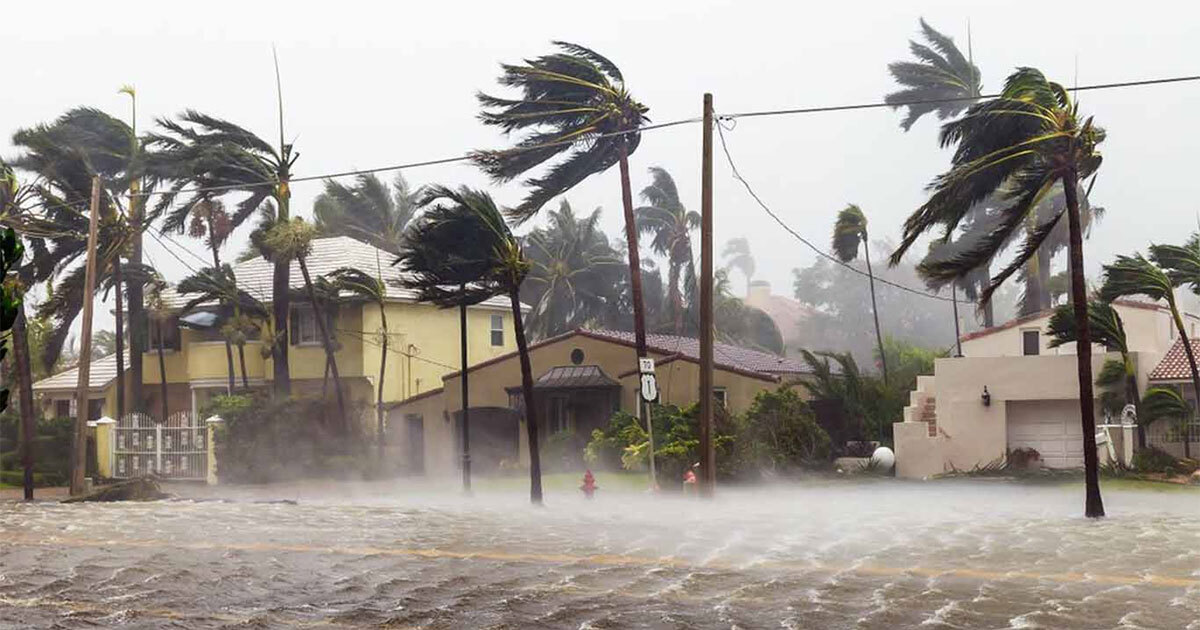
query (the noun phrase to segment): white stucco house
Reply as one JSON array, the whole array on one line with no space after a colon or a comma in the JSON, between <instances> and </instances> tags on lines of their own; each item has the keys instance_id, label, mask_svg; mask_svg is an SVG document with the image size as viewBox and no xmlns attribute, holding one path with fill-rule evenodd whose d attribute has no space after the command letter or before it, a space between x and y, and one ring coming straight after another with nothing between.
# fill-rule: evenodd
<instances>
[{"instance_id":1,"label":"white stucco house","mask_svg":"<svg viewBox=\"0 0 1200 630\"><path fill-rule=\"evenodd\" d=\"M1050 349L1047 332L1051 311L1045 311L962 336L962 356L936 360L934 375L920 376L902 421L893 425L898 477L920 478L955 470L969 470L1002 460L1011 449L1032 448L1039 453L1043 466L1062 468L1082 467L1083 458L1075 344ZM1177 385L1195 408L1196 398L1177 329L1166 307L1151 303L1119 299L1114 305L1125 326L1127 341L1136 364L1140 392L1153 385ZM1093 373L1097 373L1109 355L1104 347L1093 346ZM1189 313L1184 319L1188 336L1196 339L1200 318ZM1177 444L1155 443L1172 451L1182 451L1182 442ZM1193 435L1192 452L1200 452L1200 443ZM1096 423L1103 424L1107 420L1100 414ZM1128 439L1122 447L1131 449Z\"/></svg>"}]
</instances>

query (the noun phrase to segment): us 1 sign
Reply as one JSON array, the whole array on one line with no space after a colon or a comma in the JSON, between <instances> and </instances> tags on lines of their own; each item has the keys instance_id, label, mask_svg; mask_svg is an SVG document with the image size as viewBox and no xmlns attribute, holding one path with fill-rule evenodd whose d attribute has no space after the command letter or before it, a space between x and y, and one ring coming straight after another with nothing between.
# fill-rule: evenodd
<instances>
[{"instance_id":1,"label":"us 1 sign","mask_svg":"<svg viewBox=\"0 0 1200 630\"><path fill-rule=\"evenodd\" d=\"M640 375L640 393L643 400L647 402L655 402L658 397L657 384L655 374L651 373L645 374Z\"/></svg>"}]
</instances>

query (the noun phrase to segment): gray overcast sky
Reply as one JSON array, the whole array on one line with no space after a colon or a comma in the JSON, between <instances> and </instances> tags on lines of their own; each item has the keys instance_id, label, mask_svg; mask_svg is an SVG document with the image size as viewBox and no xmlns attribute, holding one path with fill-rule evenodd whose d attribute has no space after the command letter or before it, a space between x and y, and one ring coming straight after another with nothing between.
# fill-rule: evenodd
<instances>
[{"instance_id":1,"label":"gray overcast sky","mask_svg":"<svg viewBox=\"0 0 1200 630\"><path fill-rule=\"evenodd\" d=\"M550 39L566 39L593 47L616 62L655 123L699 115L702 92L713 91L718 112L877 101L893 87L885 64L905 56L921 15L965 46L968 19L986 91L996 90L1015 65L1034 65L1062 83L1082 84L1200 73L1200 2L1041 2L1027 12L1012 2L925 1L778 3L675 1L607 2L600 11L571 2L242 2L5 2L0 48L11 76L0 106L0 153L10 155L12 130L53 118L71 106L88 105L126 116L129 100L115 91L125 82L137 86L141 130L154 118L192 108L228 118L270 139L278 135L271 44L277 44L282 68L286 132L301 154L294 172L309 175L457 155L471 148L503 146L504 140L476 120L475 89L495 90L499 61L512 62L548 51ZM825 247L835 212L850 201L864 207L876 238L896 238L902 219L924 200L923 186L947 165L948 155L936 148L936 121L924 120L905 135L898 111L867 111L744 120L727 136L739 167L760 193L793 227ZM1200 83L1081 93L1082 108L1108 130L1104 167L1092 198L1109 211L1085 248L1090 272L1119 252L1144 248L1151 241L1180 240L1197 227L1200 139L1191 121L1200 109ZM732 236L749 236L763 278L790 295L791 269L811 263L814 255L780 231L735 182L718 153L715 171L716 247ZM646 167L660 164L674 175L690 208L699 209L700 126L648 132L632 161L635 191L647 183ZM618 170L614 168L567 195L578 211L603 206L605 229L615 236L621 226ZM409 182L487 185L486 179L467 164L411 169ZM184 268L153 242L148 252L172 281L181 278ZM295 185L294 209L308 216L319 182ZM514 184L495 191L500 200L514 203L523 192Z\"/></svg>"}]
</instances>

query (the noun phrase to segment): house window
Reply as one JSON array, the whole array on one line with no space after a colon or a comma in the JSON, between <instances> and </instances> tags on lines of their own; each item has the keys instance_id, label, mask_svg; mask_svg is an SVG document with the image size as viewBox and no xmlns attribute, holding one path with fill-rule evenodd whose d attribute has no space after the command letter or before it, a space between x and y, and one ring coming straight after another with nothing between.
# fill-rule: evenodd
<instances>
[{"instance_id":1,"label":"house window","mask_svg":"<svg viewBox=\"0 0 1200 630\"><path fill-rule=\"evenodd\" d=\"M1026 356L1035 356L1040 354L1040 331L1036 330L1027 330L1022 332L1023 354Z\"/></svg>"},{"instance_id":2,"label":"house window","mask_svg":"<svg viewBox=\"0 0 1200 630\"><path fill-rule=\"evenodd\" d=\"M89 399L88 404L88 413L87 420L96 420L102 417L103 411L104 399L100 398L101 399Z\"/></svg>"},{"instance_id":3,"label":"house window","mask_svg":"<svg viewBox=\"0 0 1200 630\"><path fill-rule=\"evenodd\" d=\"M54 418L70 418L74 416L73 411L74 401L69 399L54 400Z\"/></svg>"},{"instance_id":4,"label":"house window","mask_svg":"<svg viewBox=\"0 0 1200 630\"><path fill-rule=\"evenodd\" d=\"M727 390L722 387L713 388L713 396L716 403L723 408L727 408Z\"/></svg>"},{"instance_id":5,"label":"house window","mask_svg":"<svg viewBox=\"0 0 1200 630\"><path fill-rule=\"evenodd\" d=\"M568 408L568 399L564 396L551 396L548 400L547 426L550 434L554 434L566 432L570 430Z\"/></svg>"},{"instance_id":6,"label":"house window","mask_svg":"<svg viewBox=\"0 0 1200 630\"><path fill-rule=\"evenodd\" d=\"M491 315L491 328L490 332L491 336L491 346L503 346L504 341L503 316L501 315Z\"/></svg>"},{"instance_id":7,"label":"house window","mask_svg":"<svg viewBox=\"0 0 1200 630\"><path fill-rule=\"evenodd\" d=\"M319 332L314 312L311 305L297 305L292 307L291 312L290 333L292 345L316 345L320 343Z\"/></svg>"},{"instance_id":8,"label":"house window","mask_svg":"<svg viewBox=\"0 0 1200 630\"><path fill-rule=\"evenodd\" d=\"M180 349L180 331L178 319L174 316L164 321L151 320L148 327L149 337L148 347L149 351L157 351L160 345L160 339L163 350L167 350L176 351Z\"/></svg>"},{"instance_id":9,"label":"house window","mask_svg":"<svg viewBox=\"0 0 1200 630\"><path fill-rule=\"evenodd\" d=\"M54 401L54 414L55 418L76 418L76 399L58 399ZM102 417L103 414L104 398L90 398L88 401L88 411L87 420L96 420Z\"/></svg>"}]
</instances>

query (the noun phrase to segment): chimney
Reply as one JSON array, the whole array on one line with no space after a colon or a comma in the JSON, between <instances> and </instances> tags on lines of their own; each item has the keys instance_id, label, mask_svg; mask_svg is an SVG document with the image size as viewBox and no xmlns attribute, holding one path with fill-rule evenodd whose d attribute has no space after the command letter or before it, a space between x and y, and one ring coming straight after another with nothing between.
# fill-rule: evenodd
<instances>
[{"instance_id":1,"label":"chimney","mask_svg":"<svg viewBox=\"0 0 1200 630\"><path fill-rule=\"evenodd\" d=\"M752 306L766 303L771 296L771 287L769 282L760 280L750 282L748 289L746 303Z\"/></svg>"}]
</instances>

